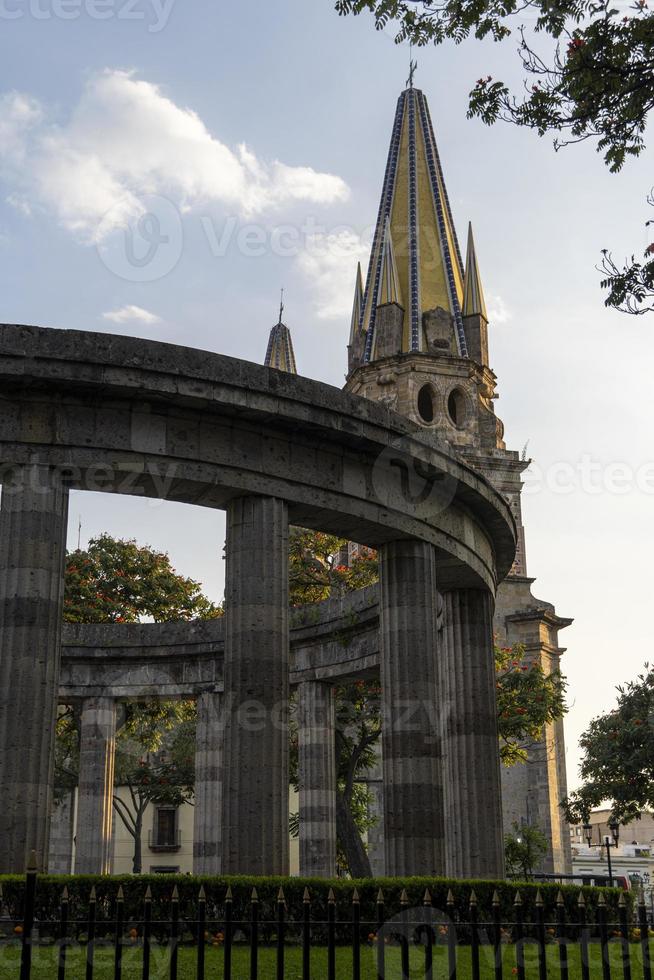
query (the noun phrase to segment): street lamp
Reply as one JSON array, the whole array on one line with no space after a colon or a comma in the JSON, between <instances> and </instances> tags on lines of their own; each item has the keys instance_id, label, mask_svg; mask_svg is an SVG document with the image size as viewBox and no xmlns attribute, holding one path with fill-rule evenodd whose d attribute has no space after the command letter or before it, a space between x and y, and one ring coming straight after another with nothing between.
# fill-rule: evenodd
<instances>
[{"instance_id":1,"label":"street lamp","mask_svg":"<svg viewBox=\"0 0 654 980\"><path fill-rule=\"evenodd\" d=\"M611 837L605 834L604 839L595 844L592 843L592 825L586 822L583 827L589 848L595 847L606 848L608 866L609 886L613 888L613 876L610 849L618 847L619 839L619 823L615 820L608 824L611 831Z\"/></svg>"}]
</instances>

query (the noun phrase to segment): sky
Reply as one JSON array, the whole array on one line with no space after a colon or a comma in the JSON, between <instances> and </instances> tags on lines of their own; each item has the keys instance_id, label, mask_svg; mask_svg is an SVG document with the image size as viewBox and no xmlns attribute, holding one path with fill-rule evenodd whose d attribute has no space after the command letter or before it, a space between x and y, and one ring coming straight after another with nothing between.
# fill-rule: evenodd
<instances>
[{"instance_id":1,"label":"sky","mask_svg":"<svg viewBox=\"0 0 654 980\"><path fill-rule=\"evenodd\" d=\"M375 218L396 100L408 73L409 49L393 44L393 31L375 32L369 17L338 18L331 0L250 0L249 4L207 0L0 0L0 321L127 334L183 344L261 362L282 286L300 374L340 386L343 382L356 261L364 257ZM569 784L577 784L578 738L593 716L611 707L615 685L635 677L650 656L652 515L654 503L653 391L654 322L604 309L596 265L605 246L619 259L646 246L646 196L651 183L652 150L611 176L590 142L554 152L551 139L501 124L490 128L466 119L467 93L482 74L522 85L514 38L502 44L473 42L419 51L415 83L428 97L460 241L471 219L490 313L491 363L499 379L497 413L504 421L507 446L532 457L524 498L528 570L536 579L532 591L575 622L561 634L570 705L566 728ZM177 570L200 580L212 599L223 597L223 513L155 501L76 493L70 502L69 547L105 530L168 551ZM132 228L133 261L126 262L125 222Z\"/></svg>"}]
</instances>

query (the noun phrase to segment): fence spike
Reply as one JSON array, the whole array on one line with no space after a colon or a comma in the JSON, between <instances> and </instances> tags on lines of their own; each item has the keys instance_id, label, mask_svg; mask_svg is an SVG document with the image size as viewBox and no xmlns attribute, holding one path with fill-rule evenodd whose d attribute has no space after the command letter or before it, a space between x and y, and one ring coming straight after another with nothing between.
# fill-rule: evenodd
<instances>
[{"instance_id":1,"label":"fence spike","mask_svg":"<svg viewBox=\"0 0 654 980\"><path fill-rule=\"evenodd\" d=\"M497 889L495 889L493 894L492 901L492 905L495 907L499 907L501 903L499 895Z\"/></svg>"},{"instance_id":2,"label":"fence spike","mask_svg":"<svg viewBox=\"0 0 654 980\"><path fill-rule=\"evenodd\" d=\"M280 904L284 904L285 902L285 898L283 888L284 887L280 886L277 896L277 903Z\"/></svg>"},{"instance_id":3,"label":"fence spike","mask_svg":"<svg viewBox=\"0 0 654 980\"><path fill-rule=\"evenodd\" d=\"M400 904L403 906L409 906L409 898L405 888L403 888L400 897Z\"/></svg>"},{"instance_id":4,"label":"fence spike","mask_svg":"<svg viewBox=\"0 0 654 980\"><path fill-rule=\"evenodd\" d=\"M205 885L201 885L199 891L198 897L198 901L202 903L206 903L206 894L204 886Z\"/></svg>"},{"instance_id":5,"label":"fence spike","mask_svg":"<svg viewBox=\"0 0 654 980\"><path fill-rule=\"evenodd\" d=\"M358 890L355 886L354 891L352 897L352 904L360 904L360 897L358 891Z\"/></svg>"},{"instance_id":6,"label":"fence spike","mask_svg":"<svg viewBox=\"0 0 654 980\"><path fill-rule=\"evenodd\" d=\"M516 893L514 900L514 906L518 907L522 906L522 899L519 889Z\"/></svg>"},{"instance_id":7,"label":"fence spike","mask_svg":"<svg viewBox=\"0 0 654 980\"><path fill-rule=\"evenodd\" d=\"M335 894L334 893L333 888L330 888L328 896L328 903L331 904L335 904L336 902Z\"/></svg>"},{"instance_id":8,"label":"fence spike","mask_svg":"<svg viewBox=\"0 0 654 980\"><path fill-rule=\"evenodd\" d=\"M303 903L306 904L310 904L311 902L311 898L310 893L308 887L305 886L305 887L303 895Z\"/></svg>"},{"instance_id":9,"label":"fence spike","mask_svg":"<svg viewBox=\"0 0 654 980\"><path fill-rule=\"evenodd\" d=\"M585 901L584 896L582 892L580 892L578 898L577 903L580 908L585 908Z\"/></svg>"},{"instance_id":10,"label":"fence spike","mask_svg":"<svg viewBox=\"0 0 654 980\"><path fill-rule=\"evenodd\" d=\"M557 896L556 903L558 907L564 906L565 902L564 901L563 895L560 889L558 890Z\"/></svg>"},{"instance_id":11,"label":"fence spike","mask_svg":"<svg viewBox=\"0 0 654 980\"><path fill-rule=\"evenodd\" d=\"M598 898L598 903L597 901L598 906L602 906L602 907L606 905L606 903L604 895L601 891L600 894Z\"/></svg>"},{"instance_id":12,"label":"fence spike","mask_svg":"<svg viewBox=\"0 0 654 980\"><path fill-rule=\"evenodd\" d=\"M174 902L178 902L179 900L179 894L177 885L175 884L172 894L172 901Z\"/></svg>"},{"instance_id":13,"label":"fence spike","mask_svg":"<svg viewBox=\"0 0 654 980\"><path fill-rule=\"evenodd\" d=\"M618 903L619 907L623 908L624 907L626 906L626 900L625 902L624 892L621 892Z\"/></svg>"},{"instance_id":14,"label":"fence spike","mask_svg":"<svg viewBox=\"0 0 654 980\"><path fill-rule=\"evenodd\" d=\"M229 902L230 904L233 900L233 894L231 889L231 885L228 885L227 890L225 896L225 903Z\"/></svg>"},{"instance_id":15,"label":"fence spike","mask_svg":"<svg viewBox=\"0 0 654 980\"><path fill-rule=\"evenodd\" d=\"M116 900L121 903L124 902L124 894L123 887L121 884L118 889Z\"/></svg>"},{"instance_id":16,"label":"fence spike","mask_svg":"<svg viewBox=\"0 0 654 980\"><path fill-rule=\"evenodd\" d=\"M252 904L257 903L259 901L256 887L252 887L251 898L251 902Z\"/></svg>"},{"instance_id":17,"label":"fence spike","mask_svg":"<svg viewBox=\"0 0 654 980\"><path fill-rule=\"evenodd\" d=\"M447 906L454 906L455 903L454 896L451 889L448 889L447 900L446 902Z\"/></svg>"},{"instance_id":18,"label":"fence spike","mask_svg":"<svg viewBox=\"0 0 654 980\"><path fill-rule=\"evenodd\" d=\"M384 896L382 888L380 887L377 894L376 904L379 905L383 905L384 903Z\"/></svg>"},{"instance_id":19,"label":"fence spike","mask_svg":"<svg viewBox=\"0 0 654 980\"><path fill-rule=\"evenodd\" d=\"M152 902L152 894L150 885L148 885L146 889L145 896L145 902L147 903Z\"/></svg>"},{"instance_id":20,"label":"fence spike","mask_svg":"<svg viewBox=\"0 0 654 980\"><path fill-rule=\"evenodd\" d=\"M423 900L423 905L427 906L431 906L432 902L432 896L428 888L426 888L424 893Z\"/></svg>"},{"instance_id":21,"label":"fence spike","mask_svg":"<svg viewBox=\"0 0 654 980\"><path fill-rule=\"evenodd\" d=\"M91 903L95 903L96 901L96 889L95 885L93 885L90 892L89 898L89 902Z\"/></svg>"},{"instance_id":22,"label":"fence spike","mask_svg":"<svg viewBox=\"0 0 654 980\"><path fill-rule=\"evenodd\" d=\"M64 886L62 893L61 900L62 904L67 903L68 903L69 899L69 894L67 886Z\"/></svg>"},{"instance_id":23,"label":"fence spike","mask_svg":"<svg viewBox=\"0 0 654 980\"><path fill-rule=\"evenodd\" d=\"M543 902L542 893L541 895L540 887L537 891L537 893L535 901L535 905L538 907L542 907L544 903Z\"/></svg>"},{"instance_id":24,"label":"fence spike","mask_svg":"<svg viewBox=\"0 0 654 980\"><path fill-rule=\"evenodd\" d=\"M38 866L36 850L31 850L26 869L27 873L37 873Z\"/></svg>"},{"instance_id":25,"label":"fence spike","mask_svg":"<svg viewBox=\"0 0 654 980\"><path fill-rule=\"evenodd\" d=\"M476 894L474 890L474 888L471 892L469 902L469 906L472 907L476 907L478 903Z\"/></svg>"}]
</instances>

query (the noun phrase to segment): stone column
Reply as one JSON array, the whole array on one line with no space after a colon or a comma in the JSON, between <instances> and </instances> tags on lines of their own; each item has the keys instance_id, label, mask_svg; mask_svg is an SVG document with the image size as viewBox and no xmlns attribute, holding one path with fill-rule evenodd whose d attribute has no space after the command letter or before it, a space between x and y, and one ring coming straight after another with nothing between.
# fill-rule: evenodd
<instances>
[{"instance_id":1,"label":"stone column","mask_svg":"<svg viewBox=\"0 0 654 980\"><path fill-rule=\"evenodd\" d=\"M113 697L85 698L82 704L80 727L80 748L75 863L75 874L107 874L111 872L116 713L116 706Z\"/></svg>"},{"instance_id":2,"label":"stone column","mask_svg":"<svg viewBox=\"0 0 654 980\"><path fill-rule=\"evenodd\" d=\"M36 851L39 868L47 863L52 792L54 735L60 668L63 574L67 523L68 492L56 471L42 465L19 465L3 476L0 524L0 785L3 794L0 809L0 873L23 873L32 850Z\"/></svg>"},{"instance_id":3,"label":"stone column","mask_svg":"<svg viewBox=\"0 0 654 980\"><path fill-rule=\"evenodd\" d=\"M285 502L274 498L244 497L230 502L227 512L225 652L225 743L223 817L223 874L289 874L288 702L289 696L288 574L288 514Z\"/></svg>"},{"instance_id":4,"label":"stone column","mask_svg":"<svg viewBox=\"0 0 654 980\"><path fill-rule=\"evenodd\" d=\"M500 763L496 703L496 687L492 632L493 598L487 590L455 590L444 593L444 647L442 663L445 809L446 843L446 871L448 876L460 878L502 878L504 873Z\"/></svg>"},{"instance_id":5,"label":"stone column","mask_svg":"<svg viewBox=\"0 0 654 980\"><path fill-rule=\"evenodd\" d=\"M386 875L438 875L444 873L443 806L439 713L441 709L437 686L437 654L435 555L433 546L419 541L398 540L380 548L380 616L381 680L383 696L382 741L384 784L384 822Z\"/></svg>"},{"instance_id":6,"label":"stone column","mask_svg":"<svg viewBox=\"0 0 654 980\"><path fill-rule=\"evenodd\" d=\"M201 875L219 875L222 871L222 808L223 786L223 747L224 729L222 692L204 691L197 698L197 710L193 847L193 873Z\"/></svg>"},{"instance_id":7,"label":"stone column","mask_svg":"<svg viewBox=\"0 0 654 980\"><path fill-rule=\"evenodd\" d=\"M71 791L55 804L51 813L48 867L48 874L72 874L72 862L75 809L75 792Z\"/></svg>"},{"instance_id":8,"label":"stone column","mask_svg":"<svg viewBox=\"0 0 654 980\"><path fill-rule=\"evenodd\" d=\"M335 748L335 714L333 690L330 684L310 681L298 685L298 714L300 875L315 877L333 877L336 873L336 771Z\"/></svg>"}]
</instances>

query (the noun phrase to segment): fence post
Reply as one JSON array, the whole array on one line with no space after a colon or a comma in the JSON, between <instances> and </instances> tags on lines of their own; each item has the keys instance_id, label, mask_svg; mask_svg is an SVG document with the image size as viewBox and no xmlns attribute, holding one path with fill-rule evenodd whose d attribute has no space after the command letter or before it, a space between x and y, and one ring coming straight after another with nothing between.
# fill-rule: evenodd
<instances>
[{"instance_id":1,"label":"fence post","mask_svg":"<svg viewBox=\"0 0 654 980\"><path fill-rule=\"evenodd\" d=\"M384 942L383 929L385 922L385 901L383 892L380 886L377 895L376 903L377 915L377 938L376 942L377 948L377 972L378 980L384 980L385 976L385 946Z\"/></svg>"},{"instance_id":2,"label":"fence post","mask_svg":"<svg viewBox=\"0 0 654 980\"><path fill-rule=\"evenodd\" d=\"M557 937L559 948L559 959L561 980L568 980L569 973L566 925L565 905L562 892L559 890L556 901L557 911Z\"/></svg>"},{"instance_id":3,"label":"fence post","mask_svg":"<svg viewBox=\"0 0 654 980\"><path fill-rule=\"evenodd\" d=\"M90 891L89 902L88 932L87 937L86 960L86 967L85 974L86 980L93 980L95 943L96 921L97 906L96 899L96 889L94 885Z\"/></svg>"},{"instance_id":4,"label":"fence post","mask_svg":"<svg viewBox=\"0 0 654 980\"><path fill-rule=\"evenodd\" d=\"M277 980L284 980L284 954L285 932L285 912L286 906L283 888L280 886L277 897L277 965L276 970Z\"/></svg>"},{"instance_id":5,"label":"fence post","mask_svg":"<svg viewBox=\"0 0 654 980\"><path fill-rule=\"evenodd\" d=\"M493 925L494 968L494 974L495 980L502 980L503 966L502 962L501 923L501 905L499 895L495 888L492 901Z\"/></svg>"},{"instance_id":6,"label":"fence post","mask_svg":"<svg viewBox=\"0 0 654 980\"><path fill-rule=\"evenodd\" d=\"M34 915L37 874L37 863L36 852L32 850L26 873L26 882L23 915L23 924L21 958L20 980L30 980L31 974L32 946L32 938L34 923Z\"/></svg>"},{"instance_id":7,"label":"fence post","mask_svg":"<svg viewBox=\"0 0 654 980\"><path fill-rule=\"evenodd\" d=\"M470 896L469 905L469 909L471 933L471 954L472 980L479 980L480 976L479 945L478 918L478 906L476 894L472 889Z\"/></svg>"},{"instance_id":8,"label":"fence post","mask_svg":"<svg viewBox=\"0 0 654 980\"><path fill-rule=\"evenodd\" d=\"M524 931L521 893L517 891L514 899L516 950L516 964L518 980L525 980L524 941Z\"/></svg>"},{"instance_id":9,"label":"fence post","mask_svg":"<svg viewBox=\"0 0 654 980\"><path fill-rule=\"evenodd\" d=\"M425 917L430 919L426 922L425 935L424 972L424 980L433 980L433 946L434 938L431 917L428 912ZM423 898L423 906L427 909L432 909L432 897L430 891L426 888Z\"/></svg>"},{"instance_id":10,"label":"fence post","mask_svg":"<svg viewBox=\"0 0 654 980\"><path fill-rule=\"evenodd\" d=\"M122 957L123 945L124 923L124 893L121 885L117 891L115 914L116 914L115 927L114 958L114 980L121 980L122 974Z\"/></svg>"},{"instance_id":11,"label":"fence post","mask_svg":"<svg viewBox=\"0 0 654 980\"><path fill-rule=\"evenodd\" d=\"M309 889L305 887L303 895L303 919L302 942L302 976L303 980L311 980L310 974L311 938L311 922L310 918L311 912L311 899Z\"/></svg>"},{"instance_id":12,"label":"fence post","mask_svg":"<svg viewBox=\"0 0 654 980\"><path fill-rule=\"evenodd\" d=\"M631 980L631 968L629 938L629 926L627 918L627 908L624 893L621 893L619 901L619 909L618 907L621 938L622 967L623 973L623 980Z\"/></svg>"},{"instance_id":13,"label":"fence post","mask_svg":"<svg viewBox=\"0 0 654 980\"><path fill-rule=\"evenodd\" d=\"M538 950L538 958L539 980L547 980L546 943L546 938L545 915L543 899L540 889L538 888L535 903L536 913L536 926Z\"/></svg>"},{"instance_id":14,"label":"fence post","mask_svg":"<svg viewBox=\"0 0 654 980\"><path fill-rule=\"evenodd\" d=\"M649 944L649 933L644 889L641 885L639 896L638 911L641 949L643 965L643 980L652 980L651 962Z\"/></svg>"},{"instance_id":15,"label":"fence post","mask_svg":"<svg viewBox=\"0 0 654 980\"><path fill-rule=\"evenodd\" d=\"M578 907L580 930L580 944L581 976L582 980L590 980L589 943L589 931L586 919L586 905L583 893L580 892L578 899Z\"/></svg>"},{"instance_id":16,"label":"fence post","mask_svg":"<svg viewBox=\"0 0 654 980\"><path fill-rule=\"evenodd\" d=\"M336 901L334 891L330 887L328 897L328 980L335 980L335 929L336 907Z\"/></svg>"},{"instance_id":17,"label":"fence post","mask_svg":"<svg viewBox=\"0 0 654 980\"><path fill-rule=\"evenodd\" d=\"M69 895L67 886L65 886L62 893L60 907L59 940L58 965L57 980L65 980L66 962L66 945L68 925L69 903Z\"/></svg>"},{"instance_id":18,"label":"fence post","mask_svg":"<svg viewBox=\"0 0 654 980\"><path fill-rule=\"evenodd\" d=\"M446 902L449 918L449 922L447 928L448 956L448 975L451 980L456 980L457 974L457 940L455 918L455 903L452 891L449 888Z\"/></svg>"},{"instance_id":19,"label":"fence post","mask_svg":"<svg viewBox=\"0 0 654 980\"><path fill-rule=\"evenodd\" d=\"M232 926L233 902L233 898L231 886L228 886L224 901L225 907L225 935L224 958L224 980L232 980L232 935L233 931Z\"/></svg>"},{"instance_id":20,"label":"fence post","mask_svg":"<svg viewBox=\"0 0 654 980\"><path fill-rule=\"evenodd\" d=\"M254 886L251 893L251 907L250 950L250 980L257 980L258 974L258 935L259 913L259 903L257 890Z\"/></svg>"},{"instance_id":21,"label":"fence post","mask_svg":"<svg viewBox=\"0 0 654 980\"><path fill-rule=\"evenodd\" d=\"M408 909L409 901L406 889L402 889L400 899L401 913L400 911L401 932L400 936L401 950L401 972L402 980L410 980L409 951L410 946L409 939L409 932Z\"/></svg>"},{"instance_id":22,"label":"fence post","mask_svg":"<svg viewBox=\"0 0 654 980\"><path fill-rule=\"evenodd\" d=\"M598 900L598 914L600 938L602 965L603 980L611 980L611 974L608 943L608 934L607 911L606 902L603 893L600 893Z\"/></svg>"},{"instance_id":23,"label":"fence post","mask_svg":"<svg viewBox=\"0 0 654 980\"><path fill-rule=\"evenodd\" d=\"M206 894L203 884L200 888L198 896L198 914L197 955L197 980L204 980L205 973L206 925Z\"/></svg>"},{"instance_id":24,"label":"fence post","mask_svg":"<svg viewBox=\"0 0 654 980\"><path fill-rule=\"evenodd\" d=\"M171 897L171 931L170 938L171 942L170 957L170 980L177 980L178 968L178 951L180 930L179 917L179 895L177 885L175 885Z\"/></svg>"},{"instance_id":25,"label":"fence post","mask_svg":"<svg viewBox=\"0 0 654 980\"><path fill-rule=\"evenodd\" d=\"M150 962L151 940L152 897L151 889L148 884L144 898L143 946L143 961L142 976L143 980L150 980Z\"/></svg>"},{"instance_id":26,"label":"fence post","mask_svg":"<svg viewBox=\"0 0 654 980\"><path fill-rule=\"evenodd\" d=\"M352 898L352 953L353 959L352 963L353 973L353 980L360 980L361 971L360 954L360 899L358 891L355 886Z\"/></svg>"}]
</instances>

